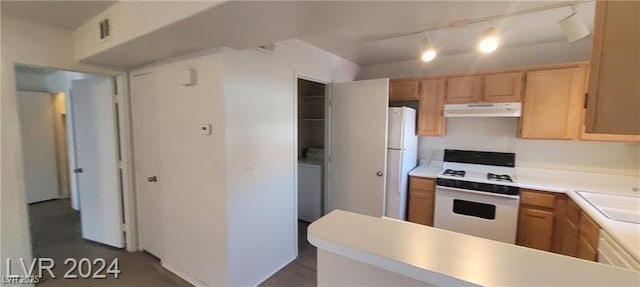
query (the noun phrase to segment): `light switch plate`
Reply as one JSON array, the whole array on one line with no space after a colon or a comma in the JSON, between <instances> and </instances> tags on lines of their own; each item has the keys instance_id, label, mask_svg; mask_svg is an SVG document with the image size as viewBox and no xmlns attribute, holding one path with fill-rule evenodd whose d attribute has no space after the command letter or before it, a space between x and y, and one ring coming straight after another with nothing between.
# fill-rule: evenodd
<instances>
[{"instance_id":1,"label":"light switch plate","mask_svg":"<svg viewBox=\"0 0 640 287\"><path fill-rule=\"evenodd\" d=\"M204 124L200 126L200 133L203 135L211 135L212 133L212 128L211 124Z\"/></svg>"}]
</instances>

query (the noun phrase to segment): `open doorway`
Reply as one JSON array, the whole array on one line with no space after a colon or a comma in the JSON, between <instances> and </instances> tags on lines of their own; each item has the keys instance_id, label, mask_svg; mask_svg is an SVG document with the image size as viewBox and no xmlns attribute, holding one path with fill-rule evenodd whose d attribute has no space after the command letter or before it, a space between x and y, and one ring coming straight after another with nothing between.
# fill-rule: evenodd
<instances>
[{"instance_id":1,"label":"open doorway","mask_svg":"<svg viewBox=\"0 0 640 287\"><path fill-rule=\"evenodd\" d=\"M306 232L309 224L324 215L325 149L325 134L327 122L326 111L327 100L325 94L327 85L320 83L300 78L297 80L298 100L298 174L298 241L299 257L304 258L315 251L306 238Z\"/></svg>"},{"instance_id":2,"label":"open doorway","mask_svg":"<svg viewBox=\"0 0 640 287\"><path fill-rule=\"evenodd\" d=\"M117 107L114 102L114 79L106 76L73 72L54 69L15 65L16 91L23 160L25 196L28 208L33 254L35 258L51 258L59 267L53 269L53 276L45 272L41 284L53 283L53 277L63 280L66 262L67 258L86 259L104 258L108 267L124 247L121 171L119 167L119 147L117 125Z\"/></svg>"}]
</instances>

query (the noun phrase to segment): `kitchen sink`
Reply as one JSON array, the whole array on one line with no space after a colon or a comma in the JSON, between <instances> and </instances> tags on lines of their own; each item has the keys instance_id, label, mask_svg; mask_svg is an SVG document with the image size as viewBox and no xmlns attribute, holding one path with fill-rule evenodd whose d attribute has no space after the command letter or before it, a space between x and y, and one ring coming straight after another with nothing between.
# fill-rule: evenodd
<instances>
[{"instance_id":1,"label":"kitchen sink","mask_svg":"<svg viewBox=\"0 0 640 287\"><path fill-rule=\"evenodd\" d=\"M620 195L597 193L594 192L578 191L578 194L582 197L598 210L601 213L608 218L618 221L629 222L637 224L640 224L640 197L634 196Z\"/></svg>"}]
</instances>

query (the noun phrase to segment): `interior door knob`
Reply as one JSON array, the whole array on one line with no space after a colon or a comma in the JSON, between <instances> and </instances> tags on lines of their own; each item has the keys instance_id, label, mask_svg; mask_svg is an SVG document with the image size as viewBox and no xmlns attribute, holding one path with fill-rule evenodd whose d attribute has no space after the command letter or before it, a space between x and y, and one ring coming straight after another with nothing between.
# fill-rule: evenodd
<instances>
[{"instance_id":1,"label":"interior door knob","mask_svg":"<svg viewBox=\"0 0 640 287\"><path fill-rule=\"evenodd\" d=\"M383 172L381 171L377 171L376 175L380 177L383 176Z\"/></svg>"},{"instance_id":2,"label":"interior door knob","mask_svg":"<svg viewBox=\"0 0 640 287\"><path fill-rule=\"evenodd\" d=\"M149 182L156 182L158 181L156 176L150 176L152 177L148 177L147 180Z\"/></svg>"},{"instance_id":3,"label":"interior door knob","mask_svg":"<svg viewBox=\"0 0 640 287\"><path fill-rule=\"evenodd\" d=\"M73 169L73 172L76 173L82 173L83 171L83 169L81 168L77 168Z\"/></svg>"}]
</instances>

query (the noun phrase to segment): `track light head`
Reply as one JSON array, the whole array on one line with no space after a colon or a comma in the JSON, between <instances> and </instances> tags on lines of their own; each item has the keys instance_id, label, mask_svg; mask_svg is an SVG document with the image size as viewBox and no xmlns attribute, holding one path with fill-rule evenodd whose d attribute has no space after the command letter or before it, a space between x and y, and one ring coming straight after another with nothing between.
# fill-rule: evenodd
<instances>
[{"instance_id":1,"label":"track light head","mask_svg":"<svg viewBox=\"0 0 640 287\"><path fill-rule=\"evenodd\" d=\"M423 62L427 62L431 61L437 56L437 52L433 46L432 46L427 38L425 38L420 41L420 53L421 59Z\"/></svg>"},{"instance_id":2,"label":"track light head","mask_svg":"<svg viewBox=\"0 0 640 287\"><path fill-rule=\"evenodd\" d=\"M565 34L567 38L567 42L571 43L584 38L590 34L589 30L582 20L575 11L569 16L559 21L559 25Z\"/></svg>"},{"instance_id":3,"label":"track light head","mask_svg":"<svg viewBox=\"0 0 640 287\"><path fill-rule=\"evenodd\" d=\"M495 28L491 27L488 27L483 33L482 38L478 45L478 49L483 53L487 54L493 52L497 49L499 44L497 34Z\"/></svg>"}]
</instances>

